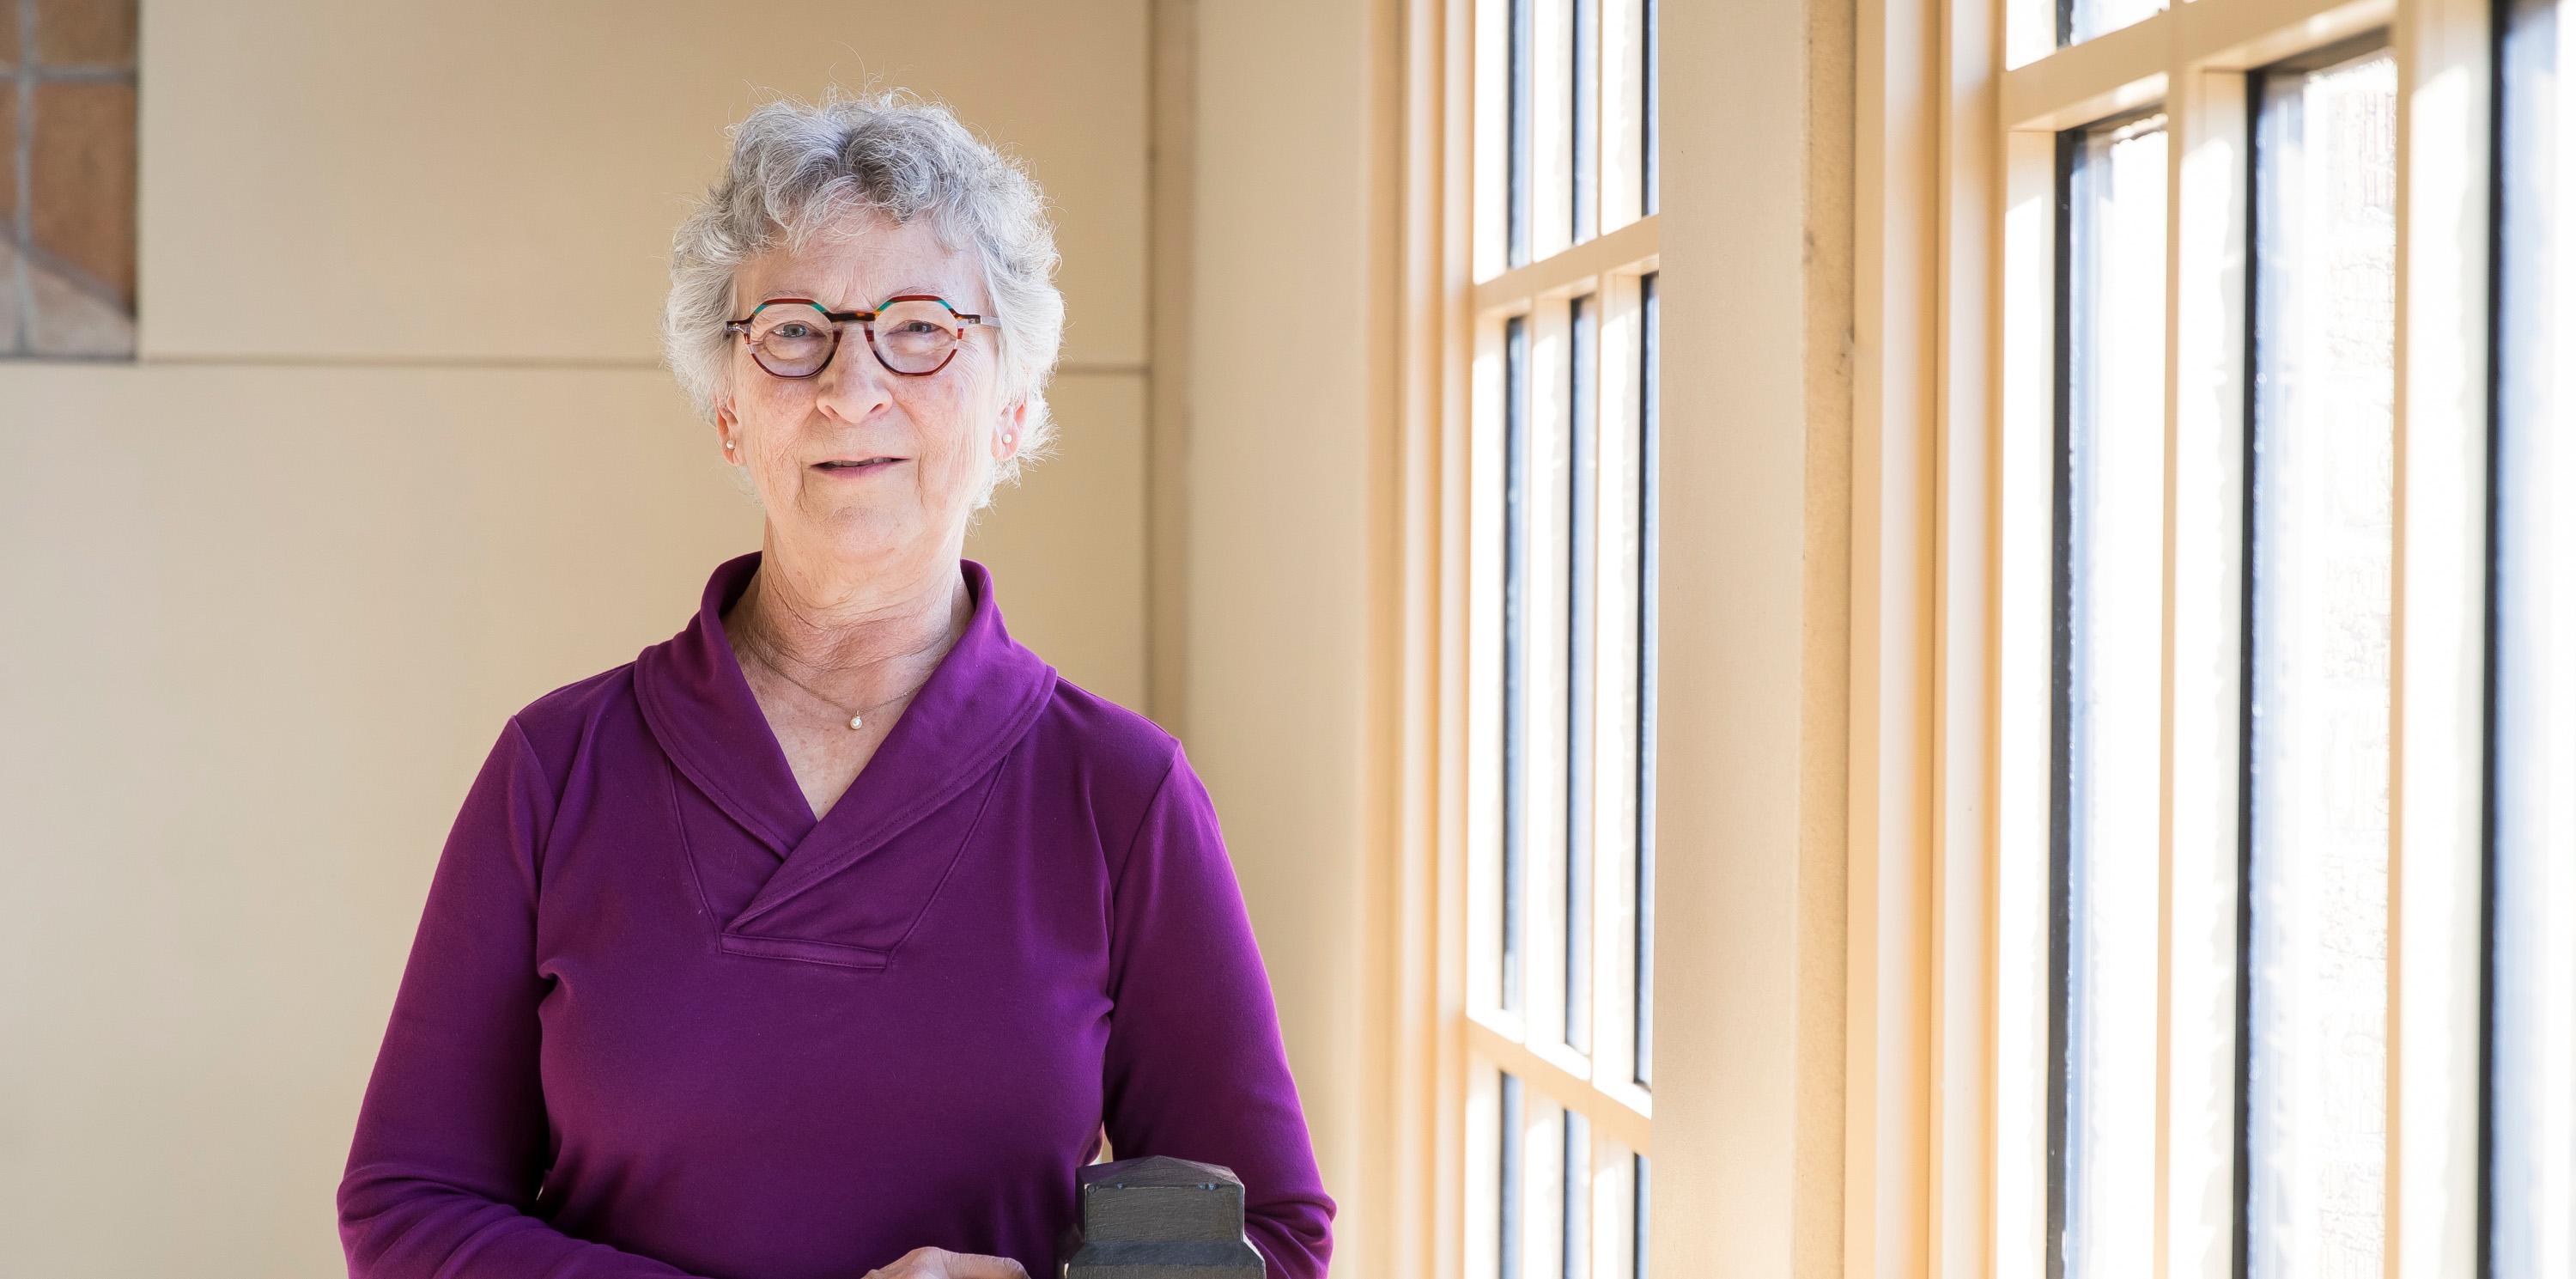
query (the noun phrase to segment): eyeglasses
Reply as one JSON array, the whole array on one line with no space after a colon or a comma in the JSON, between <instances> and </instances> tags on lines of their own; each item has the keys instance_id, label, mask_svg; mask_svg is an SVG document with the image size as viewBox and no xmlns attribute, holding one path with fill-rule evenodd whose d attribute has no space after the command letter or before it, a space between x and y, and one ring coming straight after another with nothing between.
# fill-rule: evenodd
<instances>
[{"instance_id":1,"label":"eyeglasses","mask_svg":"<svg viewBox=\"0 0 2576 1279\"><path fill-rule=\"evenodd\" d=\"M959 313L947 301L933 294L902 294L888 299L872 310L833 312L812 299L787 297L767 299L745 318L724 323L725 331L742 335L755 361L772 375L789 378L811 378L828 365L839 348L840 324L859 323L874 357L889 371L909 376L925 376L940 370L954 355L970 326L992 327L992 317Z\"/></svg>"}]
</instances>

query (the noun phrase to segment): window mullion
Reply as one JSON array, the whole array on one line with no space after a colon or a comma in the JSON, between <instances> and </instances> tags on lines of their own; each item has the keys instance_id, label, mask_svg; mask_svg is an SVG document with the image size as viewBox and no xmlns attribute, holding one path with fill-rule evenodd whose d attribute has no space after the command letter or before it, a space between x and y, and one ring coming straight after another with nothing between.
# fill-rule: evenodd
<instances>
[{"instance_id":1,"label":"window mullion","mask_svg":"<svg viewBox=\"0 0 2576 1279\"><path fill-rule=\"evenodd\" d=\"M2184 258L2188 193L2185 189L2187 148L2195 135L2185 130L2181 116L2189 105L2175 100L2193 95L2194 72L2175 52L2169 52L2165 199L2164 434L2162 525L2158 758L2162 784L2157 817L2158 832L2154 1151L2157 1169L2173 1168L2174 1073L2176 1068L2175 941L2177 888L2175 787L2172 783L2177 765L2177 597L2187 577L2179 563L2182 446L2180 432L2184 271L2204 265ZM2174 1185L2169 1177L2154 1181L2152 1222L2165 1227L2173 1218ZM2162 1252L2168 1241L2159 1237L2154 1244Z\"/></svg>"},{"instance_id":2,"label":"window mullion","mask_svg":"<svg viewBox=\"0 0 2576 1279\"><path fill-rule=\"evenodd\" d=\"M2410 1278L2468 1273L2476 1262L2478 1173L2486 642L2489 197L2492 73L2488 0L2412 0L2400 10L2394 41L2400 64L2396 113L2399 309L2395 334L2399 395L2394 407L2395 527L2391 686L2388 1091L2391 1276Z\"/></svg>"},{"instance_id":3,"label":"window mullion","mask_svg":"<svg viewBox=\"0 0 2576 1279\"><path fill-rule=\"evenodd\" d=\"M1467 1018L1469 1051L1521 1080L1532 1093L1545 1096L1553 1104L1580 1110L1592 1120L1595 1133L1630 1150L1651 1154L1649 1116L1631 1104L1628 1096L1601 1087L1568 1068L1562 1057L1539 1053L1479 1015Z\"/></svg>"},{"instance_id":4,"label":"window mullion","mask_svg":"<svg viewBox=\"0 0 2576 1279\"><path fill-rule=\"evenodd\" d=\"M2230 1274L2233 1233L2238 879L2238 739L2240 702L2246 306L2243 271L2247 224L2245 79L2240 73L2196 72L2180 78L2172 105L2170 450L2168 501L2167 777L2164 851L2167 917L2162 968L2165 1006L2161 1095L2164 1249L2170 1276Z\"/></svg>"}]
</instances>

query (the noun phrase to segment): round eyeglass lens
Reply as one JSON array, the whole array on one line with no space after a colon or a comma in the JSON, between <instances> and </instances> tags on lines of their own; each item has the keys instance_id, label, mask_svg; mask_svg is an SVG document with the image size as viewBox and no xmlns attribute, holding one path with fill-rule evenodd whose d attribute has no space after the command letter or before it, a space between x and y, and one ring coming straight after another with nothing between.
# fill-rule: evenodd
<instances>
[{"instance_id":1,"label":"round eyeglass lens","mask_svg":"<svg viewBox=\"0 0 2576 1279\"><path fill-rule=\"evenodd\" d=\"M873 326L876 349L888 366L900 372L920 374L940 368L959 342L963 327L948 307L937 301L917 299L891 302L879 312Z\"/></svg>"},{"instance_id":2,"label":"round eyeglass lens","mask_svg":"<svg viewBox=\"0 0 2576 1279\"><path fill-rule=\"evenodd\" d=\"M821 309L803 301L765 305L751 320L747 340L755 360L771 373L789 377L805 377L817 372L830 358L838 336L836 328Z\"/></svg>"}]
</instances>

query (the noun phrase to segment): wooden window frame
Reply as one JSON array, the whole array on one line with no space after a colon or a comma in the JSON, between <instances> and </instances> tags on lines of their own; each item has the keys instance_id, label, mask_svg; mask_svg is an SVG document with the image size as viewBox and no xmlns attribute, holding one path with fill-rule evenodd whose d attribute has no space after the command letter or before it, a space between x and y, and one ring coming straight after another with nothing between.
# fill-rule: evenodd
<instances>
[{"instance_id":1,"label":"wooden window frame","mask_svg":"<svg viewBox=\"0 0 2576 1279\"><path fill-rule=\"evenodd\" d=\"M1687 192L1769 190L1798 211L1686 201L1659 212L1668 347L1693 356L1665 363L1664 482L1697 500L1666 504L1658 950L1692 958L1691 982L1659 982L1658 1261L1721 1231L1733 1264L1764 1273L2039 1275L2042 1271L2044 968L2047 825L2054 131L2161 99L2170 121L2161 765L2157 1276L2222 1273L2231 1193L2213 1193L2218 1158L2192 1125L2234 1081L2211 1019L2190 1015L2220 977L2220 953L2179 922L2233 909L2233 832L2235 775L2195 746L2234 729L2235 689L2176 673L2237 632L2227 592L2192 591L2177 569L2234 549L2243 309L2226 266L2243 248L2244 71L2356 31L2387 26L2399 62L2396 543L2393 567L2388 1271L2405 1277L2460 1273L2475 1262L2478 1001L2490 57L2487 0L2196 0L2062 51L2021 0L1862 0L1851 16L1849 473L1766 423L1830 417L1798 319L1773 309L1752 323L1693 298L1715 276L1775 309L1834 279L1800 264L1801 234L1830 233L1835 144L1797 141L1829 106L1793 101L1802 84L1834 89L1832 33L1774 7L1667 8L1659 56L1694 73L1662 85L1660 176ZM1478 315L1501 297L1535 297L1562 280L1474 269L1479 160L1470 152L1475 32L1466 0L1405 0L1399 15L1398 303L1423 324L1390 362L1402 429L1395 458L1402 675L1394 825L1409 856L1390 899L1408 931L1396 1028L1417 1074L1423 1176L1376 1210L1390 1235L1377 1255L1481 1279L1461 1251L1469 1020L1463 954L1468 798L1468 706L1470 417ZM1841 787L1841 883L1817 888L1811 843L1833 820L1783 782ZM1675 644L1724 635L1742 669L1676 679ZM1814 521L1848 519L1848 577L1796 563L1841 551ZM1578 276L1629 254L1612 232L1561 264ZM1809 1042L1819 1016L1840 1023L1838 1079ZM1711 111L1777 100L1782 114L1708 128ZM1786 756L1820 752L1845 766L1827 781ZM1813 594L1823 582L1847 590L1847 615ZM1839 1212L1839 1239L1819 1235L1812 1214ZM1838 706L1810 672L1830 661ZM1804 947L1839 944L1839 971ZM1723 1015L1725 1050L1703 1027Z\"/></svg>"},{"instance_id":2,"label":"wooden window frame","mask_svg":"<svg viewBox=\"0 0 2576 1279\"><path fill-rule=\"evenodd\" d=\"M2227 1275L2232 1269L2234 1048L2235 1007L2238 593L2226 587L2241 544L2247 71L2371 28L2387 27L2398 62L2397 511L2393 568L2387 1253L2390 1275L2465 1274L2474 1263L2477 1136L2487 324L2489 12L2473 0L2197 0L2060 50L2047 0L1864 0L1861 24L1859 346L1877 362L1857 379L1889 390L1857 398L1855 508L1854 577L1854 706L1854 822L1846 1271L2032 1276L2045 1274L2050 558L2057 132L2161 101L2170 121L2160 842L2156 1275Z\"/></svg>"},{"instance_id":3,"label":"wooden window frame","mask_svg":"<svg viewBox=\"0 0 2576 1279\"><path fill-rule=\"evenodd\" d=\"M1389 1213L1391 1257L1428 1259L1438 1275L1491 1275L1498 1223L1487 1179L1496 1172L1497 1070L1518 1076L1527 1120L1520 1144L1525 1216L1556 1219L1559 1102L1573 1100L1587 1119L1595 1164L1583 1181L1595 1223L1586 1244L1593 1274L1630 1263L1628 1179L1604 1155L1620 1147L1652 1157L1649 1096L1632 1081L1634 1035L1607 1033L1634 937L1614 922L1634 906L1608 842L1595 835L1590 960L1598 981L1591 1054L1576 1056L1549 1046L1564 1015L1559 911L1565 861L1533 841L1523 862L1525 975L1517 1011L1506 1012L1472 957L1498 948L1496 884L1470 872L1474 852L1498 840L1494 763L1499 731L1498 563L1480 551L1498 536L1501 445L1487 419L1499 420L1504 317L1526 317L1530 423L1540 440L1566 415L1567 301L1589 296L1598 359L1593 512L1604 535L1633 509L1636 476L1619 462L1636 451L1634 387L1620 373L1637 353L1640 275L1656 269L1657 219L1638 216L1642 184L1609 177L1638 164L1638 0L1599 0L1590 151L1606 176L1589 187L1596 235L1575 241L1565 123L1542 105L1531 112L1529 258L1515 267L1506 260L1504 130L1477 131L1476 120L1505 111L1505 77L1477 74L1504 61L1503 4L1466 0L1409 0L1403 10L1403 311L1426 319L1406 336L1397 397L1403 408L1400 572L1423 589L1405 589L1404 649L1417 664L1404 728L1404 845L1432 852L1418 902L1435 922L1412 948L1429 979L1422 1015L1425 1123L1435 1133L1411 1220ZM1535 465L1529 632L1537 649L1524 695L1533 709L1564 702L1562 598L1566 467ZM1633 584L1634 571L1600 535L1596 624L1620 613L1614 577ZM1538 50L1566 43L1575 0L1530 0ZM1560 58L1532 58L1531 96L1543 105L1577 87ZM1563 734L1536 733L1528 777L1564 779ZM1562 812L1562 787L1531 786L1527 825L1542 831ZM1592 697L1595 741L1623 703L1606 678ZM1552 1268L1550 1229L1526 1230L1525 1265ZM1633 818L1632 806L1595 802L1592 829Z\"/></svg>"}]
</instances>

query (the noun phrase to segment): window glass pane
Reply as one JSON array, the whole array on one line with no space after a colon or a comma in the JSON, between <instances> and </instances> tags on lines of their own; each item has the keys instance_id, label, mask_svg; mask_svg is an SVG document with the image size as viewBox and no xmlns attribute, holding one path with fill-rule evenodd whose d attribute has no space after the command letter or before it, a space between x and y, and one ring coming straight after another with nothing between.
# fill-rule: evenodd
<instances>
[{"instance_id":1,"label":"window glass pane","mask_svg":"<svg viewBox=\"0 0 2576 1279\"><path fill-rule=\"evenodd\" d=\"M2496 415L2490 473L2493 498L2491 734L2490 1036L2487 1112L2491 1271L2495 1275L2576 1275L2576 506L2576 434L2569 429L2576 402L2560 384L2576 330L2562 318L2576 299L2576 253L2568 252L2576 203L2562 202L2558 187L2576 140L2555 82L2566 25L2548 0L2515 0L2505 7L2499 66L2501 105Z\"/></svg>"},{"instance_id":2,"label":"window glass pane","mask_svg":"<svg viewBox=\"0 0 2576 1279\"><path fill-rule=\"evenodd\" d=\"M2065 256L2058 466L2054 865L2051 1166L2054 1179L2052 1273L2083 1276L2125 1274L2152 1249L2158 930L2157 926L2164 441L2166 136L2161 115L2070 134L2061 139Z\"/></svg>"},{"instance_id":3,"label":"window glass pane","mask_svg":"<svg viewBox=\"0 0 2576 1279\"><path fill-rule=\"evenodd\" d=\"M1588 1118L1576 1110L1562 1111L1562 1179L1560 1272L1567 1279L1586 1279L1590 1272L1590 1187L1591 1138Z\"/></svg>"},{"instance_id":4,"label":"window glass pane","mask_svg":"<svg viewBox=\"0 0 2576 1279\"><path fill-rule=\"evenodd\" d=\"M1641 78L1643 91L1642 116L1643 211L1651 215L1658 210L1658 166L1656 156L1658 133L1657 102L1657 18L1658 0L1643 0L1643 73Z\"/></svg>"},{"instance_id":5,"label":"window glass pane","mask_svg":"<svg viewBox=\"0 0 2576 1279\"><path fill-rule=\"evenodd\" d=\"M1569 308L1570 459L1568 564L1567 813L1564 899L1564 1042L1577 1051L1590 1052L1593 913L1592 807L1594 698L1593 571L1596 552L1593 490L1596 468L1594 373L1598 358L1598 309L1587 295L1572 299Z\"/></svg>"},{"instance_id":6,"label":"window glass pane","mask_svg":"<svg viewBox=\"0 0 2576 1279\"><path fill-rule=\"evenodd\" d=\"M2390 581L2393 503L2394 61L2383 51L2312 70L2280 70L2258 78L2254 134L2254 412L2251 426L2247 790L2243 1230L2251 1275L2377 1274L2381 1266L2385 1172Z\"/></svg>"},{"instance_id":7,"label":"window glass pane","mask_svg":"<svg viewBox=\"0 0 2576 1279\"><path fill-rule=\"evenodd\" d=\"M1528 404L1529 335L1526 316L1507 319L1505 334L1502 676L1502 749L1501 1006L1508 1010L1520 1008L1521 999L1523 872L1527 801L1524 764L1527 752L1528 720L1523 666L1526 652L1525 607L1530 571L1528 478L1530 467Z\"/></svg>"},{"instance_id":8,"label":"window glass pane","mask_svg":"<svg viewBox=\"0 0 2576 1279\"><path fill-rule=\"evenodd\" d=\"M1650 1163L1647 1155L1637 1154L1632 1156L1633 1164L1634 1191L1632 1199L1632 1251L1634 1279L1648 1279L1650 1202Z\"/></svg>"},{"instance_id":9,"label":"window glass pane","mask_svg":"<svg viewBox=\"0 0 2576 1279\"><path fill-rule=\"evenodd\" d=\"M1570 76L1572 131L1571 214L1572 238L1578 242L1595 235L1598 117L1596 112L1598 40L1600 29L1600 0L1573 0L1571 43L1573 68Z\"/></svg>"},{"instance_id":10,"label":"window glass pane","mask_svg":"<svg viewBox=\"0 0 2576 1279\"><path fill-rule=\"evenodd\" d=\"M2165 0L2059 0L2060 44L2081 42L2151 17L2167 7Z\"/></svg>"},{"instance_id":11,"label":"window glass pane","mask_svg":"<svg viewBox=\"0 0 2576 1279\"><path fill-rule=\"evenodd\" d=\"M1532 60L1535 37L1535 0L1507 0L1508 54L1506 124L1506 227L1507 265L1518 266L1529 261L1534 130Z\"/></svg>"},{"instance_id":12,"label":"window glass pane","mask_svg":"<svg viewBox=\"0 0 2576 1279\"><path fill-rule=\"evenodd\" d=\"M1520 1200L1523 1176L1523 1085L1516 1076L1507 1071L1500 1073L1499 1138L1499 1179L1495 1188L1499 1205L1498 1279L1522 1279Z\"/></svg>"},{"instance_id":13,"label":"window glass pane","mask_svg":"<svg viewBox=\"0 0 2576 1279\"><path fill-rule=\"evenodd\" d=\"M1638 708L1636 847L1634 989L1634 1081L1641 1087L1649 1085L1652 1043L1652 989L1656 706L1658 538L1657 517L1658 302L1657 275L1649 273L1640 279L1640 424L1639 507L1641 528L1639 561Z\"/></svg>"}]
</instances>

